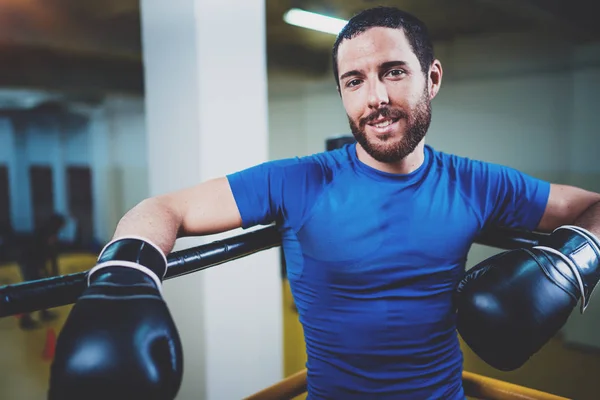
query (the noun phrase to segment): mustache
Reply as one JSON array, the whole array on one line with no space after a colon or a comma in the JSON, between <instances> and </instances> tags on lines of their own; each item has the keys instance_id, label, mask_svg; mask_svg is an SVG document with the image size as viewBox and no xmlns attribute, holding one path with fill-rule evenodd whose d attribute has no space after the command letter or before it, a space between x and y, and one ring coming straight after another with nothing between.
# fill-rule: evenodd
<instances>
[{"instance_id":1,"label":"mustache","mask_svg":"<svg viewBox=\"0 0 600 400\"><path fill-rule=\"evenodd\" d=\"M403 118L408 119L408 114L401 110L393 108L388 107L384 107L377 110L373 112L366 117L359 120L359 126L363 127L367 124L374 121L380 117L393 119L395 120Z\"/></svg>"}]
</instances>

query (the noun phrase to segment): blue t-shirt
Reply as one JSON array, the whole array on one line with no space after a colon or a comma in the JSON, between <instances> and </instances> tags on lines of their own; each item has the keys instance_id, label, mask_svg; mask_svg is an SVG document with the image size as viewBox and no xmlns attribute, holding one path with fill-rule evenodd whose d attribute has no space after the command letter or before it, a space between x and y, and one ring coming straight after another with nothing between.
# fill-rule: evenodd
<instances>
[{"instance_id":1,"label":"blue t-shirt","mask_svg":"<svg viewBox=\"0 0 600 400\"><path fill-rule=\"evenodd\" d=\"M510 168L443 153L425 145L425 162L413 173L397 175L375 170L357 159L355 143L339 149L309 156L268 162L227 176L245 228L275 222L281 231L288 278L306 341L309 399L464 399L462 384L462 355L456 331L452 297L456 286L464 271L467 254L476 236L489 224L533 230L539 223L549 196L550 184Z\"/></svg>"}]
</instances>

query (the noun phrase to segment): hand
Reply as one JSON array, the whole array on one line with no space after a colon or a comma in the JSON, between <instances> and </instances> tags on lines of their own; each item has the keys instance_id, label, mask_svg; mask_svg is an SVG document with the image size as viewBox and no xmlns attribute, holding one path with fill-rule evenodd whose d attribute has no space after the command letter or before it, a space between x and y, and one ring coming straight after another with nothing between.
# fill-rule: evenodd
<instances>
[{"instance_id":1,"label":"hand","mask_svg":"<svg viewBox=\"0 0 600 400\"><path fill-rule=\"evenodd\" d=\"M500 253L480 263L468 271L458 286L456 294L457 328L467 345L485 362L500 370L509 371L520 367L563 327L576 304L581 299L581 312L586 308L592 291L600 277L600 247L597 239L590 233L577 227L563 226L554 231L544 243L531 249L520 249Z\"/></svg>"},{"instance_id":2,"label":"hand","mask_svg":"<svg viewBox=\"0 0 600 400\"><path fill-rule=\"evenodd\" d=\"M161 285L167 264L164 254L148 242L137 238L125 238L109 243L101 253L96 267L91 270L88 276L88 287L73 307L58 338L55 358L51 368L49 399L106 399L110 400L131 399L174 399L180 387L183 371L183 357L179 334L161 294Z\"/></svg>"}]
</instances>

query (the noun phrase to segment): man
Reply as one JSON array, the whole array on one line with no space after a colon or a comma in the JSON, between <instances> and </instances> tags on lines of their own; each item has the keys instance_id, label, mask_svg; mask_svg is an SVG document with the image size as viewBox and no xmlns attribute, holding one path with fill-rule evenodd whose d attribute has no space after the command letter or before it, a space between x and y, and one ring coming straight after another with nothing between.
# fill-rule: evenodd
<instances>
[{"instance_id":1,"label":"man","mask_svg":"<svg viewBox=\"0 0 600 400\"><path fill-rule=\"evenodd\" d=\"M62 215L54 214L49 217L33 234L30 238L25 239L20 251L19 258L19 264L24 281L30 281L53 276L59 275L58 266L58 235L65 224L65 219ZM26 313L21 316L19 323L20 327L25 330L37 329L41 326L38 321L34 320L30 313ZM57 318L56 314L47 310L41 310L40 317L42 321L51 321Z\"/></svg>"},{"instance_id":2,"label":"man","mask_svg":"<svg viewBox=\"0 0 600 400\"><path fill-rule=\"evenodd\" d=\"M305 157L269 162L176 192L144 200L125 215L119 223L112 242L102 254L100 269L120 261L137 269L156 271L156 261L131 265L135 257L122 255L133 240L139 243L139 255L154 246L167 255L179 236L212 234L238 228L276 222L281 230L289 280L306 338L309 398L320 399L454 399L465 398L461 382L462 363L452 298L465 266L465 258L474 239L484 228L493 225L549 232L564 224L577 224L600 236L600 195L574 187L547 183L513 169L442 153L424 143L431 117L431 101L440 90L443 72L441 62L435 58L425 25L410 14L391 8L376 8L365 11L352 18L340 34L333 48L334 76L356 143L341 149ZM164 268L147 276L159 279ZM73 338L82 331L69 328Z\"/></svg>"}]
</instances>

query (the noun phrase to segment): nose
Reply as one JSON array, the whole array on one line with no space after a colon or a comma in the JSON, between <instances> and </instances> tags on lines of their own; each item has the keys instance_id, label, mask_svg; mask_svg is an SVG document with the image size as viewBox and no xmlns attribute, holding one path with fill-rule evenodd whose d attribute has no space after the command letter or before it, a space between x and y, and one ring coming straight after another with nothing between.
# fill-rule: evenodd
<instances>
[{"instance_id":1,"label":"nose","mask_svg":"<svg viewBox=\"0 0 600 400\"><path fill-rule=\"evenodd\" d=\"M368 102L369 108L376 109L389 103L389 99L386 86L381 80L377 79L375 80L371 80L369 87L369 93Z\"/></svg>"}]
</instances>

